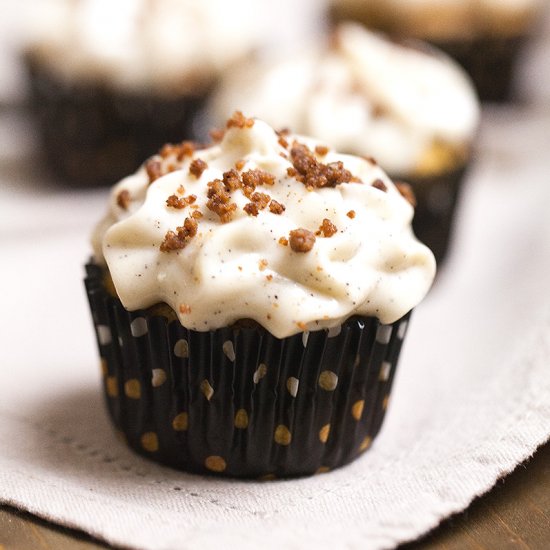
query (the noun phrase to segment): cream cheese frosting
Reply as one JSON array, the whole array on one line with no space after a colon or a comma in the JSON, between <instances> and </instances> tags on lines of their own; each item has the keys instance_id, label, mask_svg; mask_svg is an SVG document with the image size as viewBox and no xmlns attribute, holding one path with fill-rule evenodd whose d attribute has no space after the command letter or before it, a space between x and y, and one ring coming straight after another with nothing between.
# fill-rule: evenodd
<instances>
[{"instance_id":1,"label":"cream cheese frosting","mask_svg":"<svg viewBox=\"0 0 550 550\"><path fill-rule=\"evenodd\" d=\"M170 147L144 165L138 172L122 180L112 190L108 212L93 234L96 261L107 265L120 300L127 309L134 310L165 302L176 312L182 325L201 332L227 326L240 319L254 319L279 339L299 332L337 326L351 315L375 316L383 323L393 323L418 304L426 294L434 277L435 261L431 252L415 238L410 227L414 209L380 168L371 161L338 153L309 139L292 135L281 136L263 121L234 117L240 124L230 125L220 143L192 152ZM225 210L218 208L224 199L211 191L216 182L227 191Z\"/></svg>"},{"instance_id":2,"label":"cream cheese frosting","mask_svg":"<svg viewBox=\"0 0 550 550\"><path fill-rule=\"evenodd\" d=\"M471 82L458 65L442 55L394 43L353 23L345 23L336 28L334 46L328 51L312 51L269 65L247 66L240 70L229 72L213 100L212 110L220 121L238 107L270 122L289 126L302 133L314 136L346 153L373 156L392 175L407 176L423 173L425 160L434 148L444 146L456 155L458 165L464 163L479 120L479 104Z\"/></svg>"},{"instance_id":3,"label":"cream cheese frosting","mask_svg":"<svg viewBox=\"0 0 550 550\"><path fill-rule=\"evenodd\" d=\"M165 94L186 91L194 92L210 83L220 69L249 53L261 37L257 2L253 0L210 0L206 1L178 0L50 0L35 3L29 16L32 40L30 52L59 76L70 82L79 80L104 82L116 88L135 90L152 88Z\"/></svg>"}]
</instances>

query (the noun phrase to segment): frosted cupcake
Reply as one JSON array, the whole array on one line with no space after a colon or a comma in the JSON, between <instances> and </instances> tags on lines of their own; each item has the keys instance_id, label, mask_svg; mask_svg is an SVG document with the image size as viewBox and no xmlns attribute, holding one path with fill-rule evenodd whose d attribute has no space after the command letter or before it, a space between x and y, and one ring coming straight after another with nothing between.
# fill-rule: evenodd
<instances>
[{"instance_id":1,"label":"frosted cupcake","mask_svg":"<svg viewBox=\"0 0 550 550\"><path fill-rule=\"evenodd\" d=\"M38 115L46 158L59 178L75 185L113 184L138 166L165 142L180 140L191 134L195 116L224 67L248 54L258 42L255 20L255 3L251 0L237 0L230 4L221 0L198 2L187 0L132 0L124 2L100 0L41 2L34 9L34 35L25 57L29 68L34 106Z\"/></svg>"},{"instance_id":2,"label":"frosted cupcake","mask_svg":"<svg viewBox=\"0 0 550 550\"><path fill-rule=\"evenodd\" d=\"M355 19L372 28L379 29L401 38L417 38L428 41L445 51L459 61L472 77L482 100L501 101L509 99L512 93L514 69L524 44L530 35L534 22L542 4L541 0L450 0L443 2L436 0L332 0L335 19Z\"/></svg>"},{"instance_id":3,"label":"frosted cupcake","mask_svg":"<svg viewBox=\"0 0 550 550\"><path fill-rule=\"evenodd\" d=\"M479 105L470 81L456 64L434 50L397 44L354 24L342 24L336 29L333 44L328 50L314 51L275 63L249 66L228 73L210 105L214 120L221 120L238 105L271 123L294 128L344 152L374 158L391 177L412 183L418 200L414 224L415 233L432 249L439 261L446 252L463 175L471 156L471 148L479 118Z\"/></svg>"},{"instance_id":4,"label":"frosted cupcake","mask_svg":"<svg viewBox=\"0 0 550 550\"><path fill-rule=\"evenodd\" d=\"M433 281L435 265L432 253L414 237L410 226L414 208L379 167L365 159L340 154L308 138L277 133L264 122L234 114L219 144L196 150L188 143L167 147L113 189L108 214L94 232L95 259L88 265L87 286L103 368L106 398L113 421L135 450L153 459L187 471L245 477L309 475L350 462L368 448L380 429L411 310L421 301Z\"/></svg>"}]
</instances>

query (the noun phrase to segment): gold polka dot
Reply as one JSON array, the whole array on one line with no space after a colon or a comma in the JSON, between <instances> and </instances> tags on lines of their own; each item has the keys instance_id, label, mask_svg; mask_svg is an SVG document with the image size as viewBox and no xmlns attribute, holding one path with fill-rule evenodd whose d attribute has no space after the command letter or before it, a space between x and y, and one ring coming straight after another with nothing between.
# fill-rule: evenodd
<instances>
[{"instance_id":1,"label":"gold polka dot","mask_svg":"<svg viewBox=\"0 0 550 550\"><path fill-rule=\"evenodd\" d=\"M166 382L167 377L166 372L165 370L161 369L153 369L152 372L152 376L151 383L153 387L159 387Z\"/></svg>"},{"instance_id":2,"label":"gold polka dot","mask_svg":"<svg viewBox=\"0 0 550 550\"><path fill-rule=\"evenodd\" d=\"M223 472L226 468L226 462L222 457L213 455L215 456L210 456L206 458L205 463L205 467L209 470L215 472Z\"/></svg>"},{"instance_id":3,"label":"gold polka dot","mask_svg":"<svg viewBox=\"0 0 550 550\"><path fill-rule=\"evenodd\" d=\"M287 380L286 385L288 392L294 397L296 397L298 390L299 385L299 381L297 378L293 377L289 377Z\"/></svg>"},{"instance_id":4,"label":"gold polka dot","mask_svg":"<svg viewBox=\"0 0 550 550\"><path fill-rule=\"evenodd\" d=\"M383 400L382 404L382 408L385 410L387 409L389 402L390 395L386 395Z\"/></svg>"},{"instance_id":5,"label":"gold polka dot","mask_svg":"<svg viewBox=\"0 0 550 550\"><path fill-rule=\"evenodd\" d=\"M141 395L141 386L139 380L135 379L130 379L125 382L124 386L124 390L125 394L128 398L135 399L140 399Z\"/></svg>"},{"instance_id":6,"label":"gold polka dot","mask_svg":"<svg viewBox=\"0 0 550 550\"><path fill-rule=\"evenodd\" d=\"M186 412L181 412L177 416L176 415L172 421L172 428L176 431L186 431L188 428L188 413Z\"/></svg>"},{"instance_id":7,"label":"gold polka dot","mask_svg":"<svg viewBox=\"0 0 550 550\"><path fill-rule=\"evenodd\" d=\"M101 372L103 376L107 376L108 372L107 362L105 358L101 358L100 365Z\"/></svg>"},{"instance_id":8,"label":"gold polka dot","mask_svg":"<svg viewBox=\"0 0 550 550\"><path fill-rule=\"evenodd\" d=\"M262 363L258 365L258 367L254 373L253 378L253 380L254 384L258 384L261 379L267 374L267 365L266 365Z\"/></svg>"},{"instance_id":9,"label":"gold polka dot","mask_svg":"<svg viewBox=\"0 0 550 550\"><path fill-rule=\"evenodd\" d=\"M209 402L214 394L214 390L210 384L209 381L205 379L201 383L200 387L201 391L204 395Z\"/></svg>"},{"instance_id":10,"label":"gold polka dot","mask_svg":"<svg viewBox=\"0 0 550 550\"><path fill-rule=\"evenodd\" d=\"M290 431L286 426L282 425L278 425L275 430L274 437L274 441L278 444L286 446L290 444L292 439L292 435Z\"/></svg>"},{"instance_id":11,"label":"gold polka dot","mask_svg":"<svg viewBox=\"0 0 550 550\"><path fill-rule=\"evenodd\" d=\"M326 473L330 471L330 468L325 466L322 466L318 468L315 473L317 474L321 474Z\"/></svg>"},{"instance_id":12,"label":"gold polka dot","mask_svg":"<svg viewBox=\"0 0 550 550\"><path fill-rule=\"evenodd\" d=\"M323 426L319 432L319 438L322 443L326 443L328 439L331 427L330 424L327 424Z\"/></svg>"},{"instance_id":13,"label":"gold polka dot","mask_svg":"<svg viewBox=\"0 0 550 550\"><path fill-rule=\"evenodd\" d=\"M366 436L363 440L359 448L360 451L364 451L369 448L372 442L372 438L370 436Z\"/></svg>"},{"instance_id":14,"label":"gold polka dot","mask_svg":"<svg viewBox=\"0 0 550 550\"><path fill-rule=\"evenodd\" d=\"M106 379L106 391L108 396L113 398L118 396L118 382L117 377L113 376L108 376Z\"/></svg>"},{"instance_id":15,"label":"gold polka dot","mask_svg":"<svg viewBox=\"0 0 550 550\"><path fill-rule=\"evenodd\" d=\"M248 426L249 421L247 411L244 409L239 409L236 413L235 415L234 424L236 428L241 429L246 429Z\"/></svg>"},{"instance_id":16,"label":"gold polka dot","mask_svg":"<svg viewBox=\"0 0 550 550\"><path fill-rule=\"evenodd\" d=\"M270 473L257 478L261 481L271 481L276 479L276 478L275 474L271 473Z\"/></svg>"},{"instance_id":17,"label":"gold polka dot","mask_svg":"<svg viewBox=\"0 0 550 550\"><path fill-rule=\"evenodd\" d=\"M327 370L320 373L318 382L320 387L324 390L329 391L334 391L337 386L338 382L338 376L334 372Z\"/></svg>"},{"instance_id":18,"label":"gold polka dot","mask_svg":"<svg viewBox=\"0 0 550 550\"><path fill-rule=\"evenodd\" d=\"M353 404L351 412L354 419L358 421L360 420L364 409L365 400L358 400Z\"/></svg>"},{"instance_id":19,"label":"gold polka dot","mask_svg":"<svg viewBox=\"0 0 550 550\"><path fill-rule=\"evenodd\" d=\"M146 451L150 452L154 452L158 451L159 445L157 434L153 432L145 432L141 437L141 445Z\"/></svg>"},{"instance_id":20,"label":"gold polka dot","mask_svg":"<svg viewBox=\"0 0 550 550\"><path fill-rule=\"evenodd\" d=\"M189 356L189 346L187 340L183 339L179 339L176 343L174 347L174 355L175 355L180 358L188 358Z\"/></svg>"}]
</instances>

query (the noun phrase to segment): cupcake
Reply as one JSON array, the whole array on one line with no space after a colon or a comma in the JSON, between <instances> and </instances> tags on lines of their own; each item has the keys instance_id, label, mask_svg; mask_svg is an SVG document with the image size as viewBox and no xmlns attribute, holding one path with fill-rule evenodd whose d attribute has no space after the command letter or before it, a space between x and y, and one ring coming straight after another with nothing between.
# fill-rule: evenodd
<instances>
[{"instance_id":1,"label":"cupcake","mask_svg":"<svg viewBox=\"0 0 550 550\"><path fill-rule=\"evenodd\" d=\"M495 101L505 101L511 98L514 69L524 44L528 38L542 2L538 0L454 0L443 2L439 0L424 0L412 2L401 0L332 0L332 11L336 20L351 19L362 22L370 27L384 31L401 38L416 38L428 41L454 57L471 75L482 100Z\"/></svg>"},{"instance_id":2,"label":"cupcake","mask_svg":"<svg viewBox=\"0 0 550 550\"><path fill-rule=\"evenodd\" d=\"M110 2L103 0L63 0L34 6L33 37L24 56L29 70L32 102L37 115L46 160L60 180L79 186L113 184L126 174L136 170L144 159L153 154L165 142L179 140L191 134L195 116L217 79L222 68L248 54L258 41L253 0L237 0L230 4L221 0L195 2L188 0L131 0L127 2Z\"/></svg>"},{"instance_id":3,"label":"cupcake","mask_svg":"<svg viewBox=\"0 0 550 550\"><path fill-rule=\"evenodd\" d=\"M470 81L459 67L447 57L421 45L408 46L390 41L355 24L349 23L337 27L330 49L312 51L273 63L266 63L228 72L210 105L213 121L220 121L238 106L272 124L283 124L346 153L374 158L392 178L411 182L418 200L413 226L419 238L431 248L439 261L445 256L461 183L471 155L471 147L479 118L479 105Z\"/></svg>"},{"instance_id":4,"label":"cupcake","mask_svg":"<svg viewBox=\"0 0 550 550\"><path fill-rule=\"evenodd\" d=\"M374 162L342 154L308 138L276 132L264 122L234 113L220 142L201 149L190 144L168 145L112 190L108 213L93 232L94 255L87 267L86 284L100 353L107 405L114 424L135 451L159 462L185 471L253 478L291 477L322 472L350 462L368 448L381 426L410 313L428 291L436 267L432 252L415 238L410 227L414 207Z\"/></svg>"}]
</instances>

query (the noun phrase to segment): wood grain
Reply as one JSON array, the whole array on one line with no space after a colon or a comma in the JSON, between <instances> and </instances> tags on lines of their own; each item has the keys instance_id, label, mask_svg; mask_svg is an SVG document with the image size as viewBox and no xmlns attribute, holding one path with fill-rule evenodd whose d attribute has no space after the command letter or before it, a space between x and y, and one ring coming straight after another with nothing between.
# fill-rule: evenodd
<instances>
[{"instance_id":1,"label":"wood grain","mask_svg":"<svg viewBox=\"0 0 550 550\"><path fill-rule=\"evenodd\" d=\"M401 546L401 550L550 550L550 443L546 443L531 460L520 466L504 480L500 481L491 492L477 499L464 513L453 516L421 540ZM104 550L112 547L93 540L83 533L59 527L7 506L0 506L0 550Z\"/></svg>"}]
</instances>

